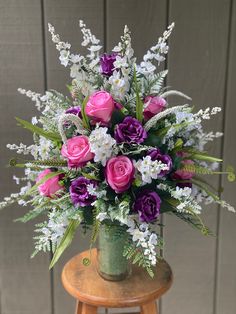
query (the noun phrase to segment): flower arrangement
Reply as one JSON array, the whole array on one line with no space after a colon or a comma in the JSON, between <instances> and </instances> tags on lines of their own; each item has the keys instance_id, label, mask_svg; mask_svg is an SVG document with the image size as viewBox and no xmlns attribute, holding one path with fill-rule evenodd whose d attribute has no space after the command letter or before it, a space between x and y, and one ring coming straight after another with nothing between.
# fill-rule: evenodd
<instances>
[{"instance_id":1,"label":"flower arrangement","mask_svg":"<svg viewBox=\"0 0 236 314\"><path fill-rule=\"evenodd\" d=\"M101 53L100 41L95 37L81 20L80 25L83 36L82 46L86 46L89 52L87 56L71 53L71 44L62 41L53 26L49 24L49 31L60 55L60 64L70 68L71 83L70 87L71 99L53 90L48 91L43 95L22 89L18 91L34 101L39 112L39 117L33 117L31 123L17 118L19 124L33 133L34 144L28 146L24 144L7 144L8 148L19 154L34 156L26 159L13 158L10 162L11 166L26 168L22 178L14 177L16 183L26 182L19 192L5 198L0 204L2 208L15 202L23 206L30 205L34 207L17 221L26 222L42 215L45 221L36 225L35 248L33 256L40 251L48 251L53 250L54 254L50 267L54 265L70 243L79 225L86 231L92 229L92 245L96 239L100 225L115 223L123 227L129 238L122 254L145 268L152 277L152 267L156 265L163 242L157 231L160 221L160 214L171 213L199 230L206 236L212 232L204 225L200 216L205 205L214 202L235 213L234 208L220 198L213 188L199 175L227 174L229 181L234 181L235 177L233 168L229 167L223 172L216 170L222 159L211 156L205 151L205 145L216 138L221 137L222 133L205 132L201 124L222 110L217 107L196 111L188 103L172 107L168 102L168 96L173 95L191 100L187 95L175 90L169 90L163 86L167 71L158 71L158 67L164 60L169 48L167 41L174 27L172 23L158 40L157 44L148 50L140 64L136 62L131 44L130 30L125 26L121 40L111 53Z\"/></svg>"}]
</instances>

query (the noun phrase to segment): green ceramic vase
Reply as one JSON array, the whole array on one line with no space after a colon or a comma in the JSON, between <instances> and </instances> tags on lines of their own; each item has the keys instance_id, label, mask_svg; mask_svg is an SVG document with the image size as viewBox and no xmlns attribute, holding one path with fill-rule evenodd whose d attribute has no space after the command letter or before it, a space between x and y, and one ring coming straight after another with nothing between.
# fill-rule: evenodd
<instances>
[{"instance_id":1,"label":"green ceramic vase","mask_svg":"<svg viewBox=\"0 0 236 314\"><path fill-rule=\"evenodd\" d=\"M97 266L98 272L102 278L112 281L120 281L124 279L131 274L131 264L123 255L124 246L127 240L127 233L125 228L119 225L113 224L109 225L103 224L100 227L98 239L98 251Z\"/></svg>"}]
</instances>

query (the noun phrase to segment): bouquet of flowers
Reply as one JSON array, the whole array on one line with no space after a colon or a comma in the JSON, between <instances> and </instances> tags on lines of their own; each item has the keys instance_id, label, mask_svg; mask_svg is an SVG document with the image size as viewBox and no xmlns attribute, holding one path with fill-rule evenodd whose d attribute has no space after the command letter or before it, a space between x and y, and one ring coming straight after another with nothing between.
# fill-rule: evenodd
<instances>
[{"instance_id":1,"label":"bouquet of flowers","mask_svg":"<svg viewBox=\"0 0 236 314\"><path fill-rule=\"evenodd\" d=\"M48 91L43 95L19 88L19 92L33 100L40 114L30 122L17 118L19 124L33 133L34 144L28 146L24 144L8 144L7 147L19 154L32 155L34 158L12 158L9 165L25 168L24 176L20 178L14 176L16 183L26 182L19 192L12 194L0 203L1 208L16 202L23 206L30 205L34 207L17 221L26 222L41 215L44 217L42 223L36 224L35 249L33 256L40 251L54 251L51 268L71 242L77 228L80 224L84 231L92 230L91 244L95 241L101 225L119 225L127 235L127 242L124 248L123 255L147 269L148 273L153 276L152 267L156 265L163 242L157 231L161 224L159 215L166 213L174 215L207 235L212 233L204 224L201 218L202 206L214 202L234 213L234 208L220 198L214 188L203 179L201 175L226 174L230 182L235 180L234 169L230 166L223 172L216 170L222 159L211 156L205 151L205 145L216 138L221 137L222 133L204 132L202 121L209 119L220 111L220 107L208 108L194 113L192 105L186 103L173 107L168 102L168 96L175 95L190 101L189 97L178 91L169 89L163 86L168 70L158 71L158 66L164 61L169 48L167 42L174 27L172 23L155 44L148 50L140 64L136 62L131 44L131 37L129 29L126 25L121 40L111 53L101 53L100 41L95 37L81 20L80 25L83 36L82 46L87 47L89 53L85 56L71 53L71 44L62 41L53 26L49 24L49 31L58 51L61 64L70 68L71 84L69 88L71 99L53 90Z\"/></svg>"}]
</instances>

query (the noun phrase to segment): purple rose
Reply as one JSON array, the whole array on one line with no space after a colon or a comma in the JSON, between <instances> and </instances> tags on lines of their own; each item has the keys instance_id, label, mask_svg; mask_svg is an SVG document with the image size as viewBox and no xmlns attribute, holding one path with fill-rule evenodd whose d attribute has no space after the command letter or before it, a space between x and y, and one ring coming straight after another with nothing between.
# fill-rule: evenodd
<instances>
[{"instance_id":1,"label":"purple rose","mask_svg":"<svg viewBox=\"0 0 236 314\"><path fill-rule=\"evenodd\" d=\"M70 195L72 202L75 206L82 206L80 207L88 206L96 200L96 196L89 194L88 189L88 185L92 185L95 187L97 187L97 181L88 179L84 177L80 177L72 181L70 188Z\"/></svg>"},{"instance_id":2,"label":"purple rose","mask_svg":"<svg viewBox=\"0 0 236 314\"><path fill-rule=\"evenodd\" d=\"M170 172L173 164L170 156L166 154L162 154L160 150L160 149L156 148L158 149L153 149L148 152L148 154L154 162L156 160L160 161L165 164L169 167L169 170L162 170L159 175L160 176L164 176Z\"/></svg>"},{"instance_id":3,"label":"purple rose","mask_svg":"<svg viewBox=\"0 0 236 314\"><path fill-rule=\"evenodd\" d=\"M117 142L118 143L123 143L121 142L130 143L135 143L139 144L143 142L147 137L147 133L140 122L136 119L130 116L127 116L123 121L123 122L117 125L114 135Z\"/></svg>"},{"instance_id":4,"label":"purple rose","mask_svg":"<svg viewBox=\"0 0 236 314\"><path fill-rule=\"evenodd\" d=\"M186 188L184 187L192 188L192 183L190 182L179 182L175 185L181 188Z\"/></svg>"},{"instance_id":5,"label":"purple rose","mask_svg":"<svg viewBox=\"0 0 236 314\"><path fill-rule=\"evenodd\" d=\"M101 72L102 74L106 76L111 76L114 70L114 63L116 59L117 53L114 53L110 54L102 54L104 55L100 58Z\"/></svg>"},{"instance_id":6,"label":"purple rose","mask_svg":"<svg viewBox=\"0 0 236 314\"><path fill-rule=\"evenodd\" d=\"M155 191L145 190L139 194L136 199L133 206L133 210L139 214L139 218L141 222L146 222L148 223L154 221L160 214L160 210L161 200L159 196Z\"/></svg>"},{"instance_id":7,"label":"purple rose","mask_svg":"<svg viewBox=\"0 0 236 314\"><path fill-rule=\"evenodd\" d=\"M68 109L67 109L65 113L68 114L72 114L76 115L81 118L82 118L81 109L79 106L76 106L72 107Z\"/></svg>"}]
</instances>

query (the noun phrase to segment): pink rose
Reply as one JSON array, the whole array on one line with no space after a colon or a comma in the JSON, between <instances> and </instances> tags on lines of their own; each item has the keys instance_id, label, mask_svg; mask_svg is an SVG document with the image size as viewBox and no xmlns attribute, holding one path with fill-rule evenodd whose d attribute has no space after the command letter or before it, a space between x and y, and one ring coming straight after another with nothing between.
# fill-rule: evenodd
<instances>
[{"instance_id":1,"label":"pink rose","mask_svg":"<svg viewBox=\"0 0 236 314\"><path fill-rule=\"evenodd\" d=\"M49 179L48 179L43 183L38 186L38 189L41 195L48 197L52 197L56 192L64 188L64 187L59 184L60 178L60 177L61 176L57 175L53 177ZM39 174L36 181L37 182L43 179L44 177L53 172L49 169L46 169Z\"/></svg>"},{"instance_id":2,"label":"pink rose","mask_svg":"<svg viewBox=\"0 0 236 314\"><path fill-rule=\"evenodd\" d=\"M95 121L97 122L101 122L106 124L110 121L112 114L113 111L115 107L114 101L112 97L108 92L104 91L98 91L94 93L89 97L89 98L85 108L85 113Z\"/></svg>"},{"instance_id":3,"label":"pink rose","mask_svg":"<svg viewBox=\"0 0 236 314\"><path fill-rule=\"evenodd\" d=\"M117 193L120 193L125 191L129 189L134 178L134 167L132 162L128 157L124 156L117 156L119 157L114 157L110 159L107 163L105 170L105 173L106 179L111 188Z\"/></svg>"},{"instance_id":4,"label":"pink rose","mask_svg":"<svg viewBox=\"0 0 236 314\"><path fill-rule=\"evenodd\" d=\"M190 180L194 175L194 173L193 172L180 169L173 173L172 178L176 180ZM195 163L191 160L189 159L185 159L180 163L184 166L186 164L193 164ZM178 151L177 156L184 157L188 157L188 154L184 152L179 152Z\"/></svg>"},{"instance_id":5,"label":"pink rose","mask_svg":"<svg viewBox=\"0 0 236 314\"><path fill-rule=\"evenodd\" d=\"M80 135L82 136L76 136L68 140L66 144L63 144L61 151L61 154L68 159L68 166L71 167L81 167L85 165L88 161L93 159L94 155L90 150L90 147L88 139L86 136Z\"/></svg>"},{"instance_id":6,"label":"pink rose","mask_svg":"<svg viewBox=\"0 0 236 314\"><path fill-rule=\"evenodd\" d=\"M147 96L145 99L144 104L144 112L143 110L144 119L147 120L151 118L155 115L160 112L165 108L167 103L165 99L161 97L155 96L156 97L151 96Z\"/></svg>"}]
</instances>

